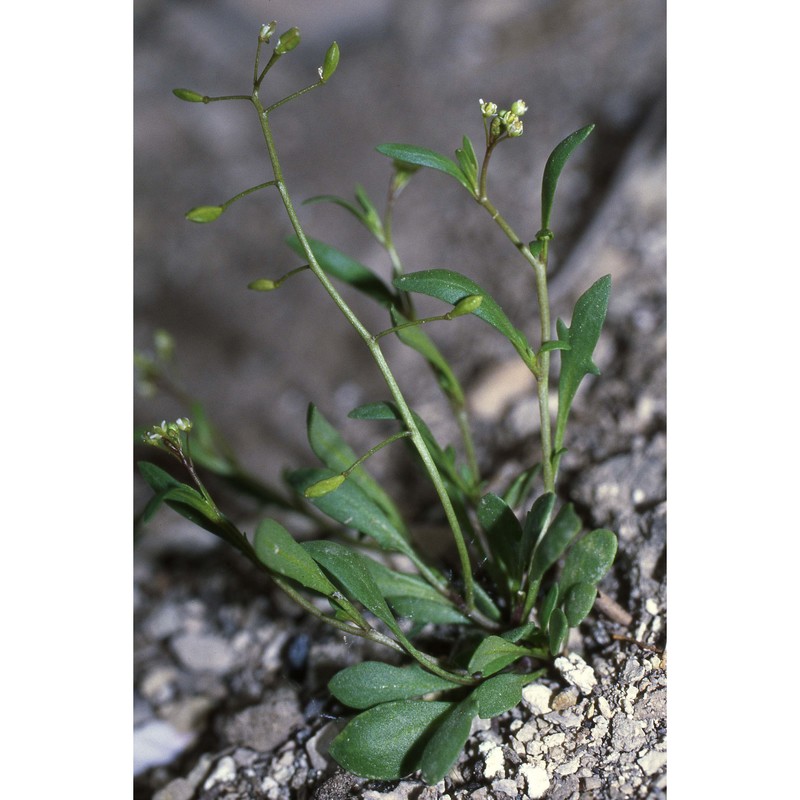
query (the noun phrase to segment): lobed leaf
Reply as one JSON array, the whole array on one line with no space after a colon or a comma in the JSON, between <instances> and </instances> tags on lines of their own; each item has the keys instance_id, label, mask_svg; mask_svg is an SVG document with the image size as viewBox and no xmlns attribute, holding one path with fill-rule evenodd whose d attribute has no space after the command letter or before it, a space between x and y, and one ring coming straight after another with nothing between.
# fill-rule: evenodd
<instances>
[{"instance_id":1,"label":"lobed leaf","mask_svg":"<svg viewBox=\"0 0 800 800\"><path fill-rule=\"evenodd\" d=\"M428 167L442 172L454 178L473 194L469 179L463 172L456 163L445 156L429 149L413 145L394 143L381 144L376 148L380 153L395 160L420 167Z\"/></svg>"},{"instance_id":2,"label":"lobed leaf","mask_svg":"<svg viewBox=\"0 0 800 800\"><path fill-rule=\"evenodd\" d=\"M387 307L391 307L395 299L394 295L389 288L372 270L333 247L315 239L308 239L313 255L324 272L348 284ZM287 239L287 244L299 255L305 259L306 255L297 237L293 235Z\"/></svg>"},{"instance_id":3,"label":"lobed leaf","mask_svg":"<svg viewBox=\"0 0 800 800\"><path fill-rule=\"evenodd\" d=\"M595 282L577 301L572 316L571 327L567 327L561 320L557 320L558 339L570 345L570 349L561 351L561 366L558 389L558 408L554 446L557 451L561 449L570 408L580 383L587 374L598 375L599 371L592 358L606 315L611 285L611 277L606 275Z\"/></svg>"},{"instance_id":4,"label":"lobed leaf","mask_svg":"<svg viewBox=\"0 0 800 800\"><path fill-rule=\"evenodd\" d=\"M254 549L259 560L271 570L296 581L306 587L329 597L336 592L336 588L324 575L317 564L283 526L271 519L265 519L257 527L254 538Z\"/></svg>"},{"instance_id":5,"label":"lobed leaf","mask_svg":"<svg viewBox=\"0 0 800 800\"><path fill-rule=\"evenodd\" d=\"M443 269L432 269L400 276L393 281L395 287L403 291L419 293L434 297L454 306L464 298L477 295L483 298L479 307L471 313L499 331L515 348L527 363L531 357L531 350L523 333L514 327L506 315L494 299L483 289L468 277L455 271Z\"/></svg>"},{"instance_id":6,"label":"lobed leaf","mask_svg":"<svg viewBox=\"0 0 800 800\"><path fill-rule=\"evenodd\" d=\"M328 688L333 696L345 705L360 710L369 708L383 703L420 697L429 693L452 689L458 686L421 668L418 664L402 667L393 666L379 662L367 661L346 668L337 673L328 683Z\"/></svg>"},{"instance_id":7,"label":"lobed leaf","mask_svg":"<svg viewBox=\"0 0 800 800\"><path fill-rule=\"evenodd\" d=\"M418 769L425 745L446 713L455 706L453 702L401 700L379 704L354 717L331 743L329 753L343 768L363 777L379 780L396 780Z\"/></svg>"},{"instance_id":8,"label":"lobed leaf","mask_svg":"<svg viewBox=\"0 0 800 800\"><path fill-rule=\"evenodd\" d=\"M542 205L541 209L542 219L542 229L550 228L550 219L554 197L558 180L566 162L572 153L590 134L596 125L590 124L572 133L558 144L551 153L546 163L543 175L542 186Z\"/></svg>"}]
</instances>

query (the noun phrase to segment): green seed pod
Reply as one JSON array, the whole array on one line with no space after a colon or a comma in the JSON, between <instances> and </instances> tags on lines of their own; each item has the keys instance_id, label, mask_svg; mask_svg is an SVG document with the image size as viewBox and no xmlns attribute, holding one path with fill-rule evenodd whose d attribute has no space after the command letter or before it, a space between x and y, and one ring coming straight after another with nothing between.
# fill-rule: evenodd
<instances>
[{"instance_id":1,"label":"green seed pod","mask_svg":"<svg viewBox=\"0 0 800 800\"><path fill-rule=\"evenodd\" d=\"M477 310L480 306L483 299L483 295L470 295L463 298L456 303L452 311L450 311L447 315L450 319L469 314Z\"/></svg>"},{"instance_id":2,"label":"green seed pod","mask_svg":"<svg viewBox=\"0 0 800 800\"><path fill-rule=\"evenodd\" d=\"M300 43L301 38L299 29L297 27L293 27L279 36L274 53L279 56L289 52L297 47Z\"/></svg>"},{"instance_id":3,"label":"green seed pod","mask_svg":"<svg viewBox=\"0 0 800 800\"><path fill-rule=\"evenodd\" d=\"M278 288L278 284L274 280L268 279L258 279L248 284L248 288L255 291L266 292L274 290Z\"/></svg>"},{"instance_id":4,"label":"green seed pod","mask_svg":"<svg viewBox=\"0 0 800 800\"><path fill-rule=\"evenodd\" d=\"M207 102L206 97L196 91L180 88L174 88L172 91L175 96L180 99L187 102L203 103Z\"/></svg>"},{"instance_id":5,"label":"green seed pod","mask_svg":"<svg viewBox=\"0 0 800 800\"><path fill-rule=\"evenodd\" d=\"M323 83L327 82L336 70L339 62L340 53L338 44L334 41L329 47L325 57L324 64L320 70L320 78Z\"/></svg>"},{"instance_id":6,"label":"green seed pod","mask_svg":"<svg viewBox=\"0 0 800 800\"><path fill-rule=\"evenodd\" d=\"M343 474L339 474L319 481L306 488L304 492L304 496L311 499L321 497L334 491L340 487L344 482L346 478Z\"/></svg>"},{"instance_id":7,"label":"green seed pod","mask_svg":"<svg viewBox=\"0 0 800 800\"><path fill-rule=\"evenodd\" d=\"M185 218L190 221L197 223L206 223L215 221L223 213L224 209L222 206L201 206L190 209L186 214Z\"/></svg>"}]
</instances>

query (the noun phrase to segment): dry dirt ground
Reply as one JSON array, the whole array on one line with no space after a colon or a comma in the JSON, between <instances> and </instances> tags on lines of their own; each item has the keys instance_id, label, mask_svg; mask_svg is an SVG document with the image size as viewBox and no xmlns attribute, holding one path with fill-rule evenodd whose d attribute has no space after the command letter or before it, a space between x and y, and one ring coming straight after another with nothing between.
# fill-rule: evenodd
<instances>
[{"instance_id":1,"label":"dry dirt ground","mask_svg":"<svg viewBox=\"0 0 800 800\"><path fill-rule=\"evenodd\" d=\"M304 618L243 561L164 510L138 539L135 560L135 797L174 800L225 798L661 798L666 792L665 168L664 3L562 0L311 2L224 0L203 4L142 0L136 11L135 301L137 346L147 350L156 327L174 334L181 381L205 406L250 471L276 481L284 468L313 464L304 436L305 407L312 399L359 446L364 427L347 425L347 410L385 394L356 339L309 280L290 280L276 296L246 292L250 280L280 275L298 263L282 242L289 230L274 197L263 193L238 204L213 226L192 226L181 218L187 207L220 201L269 177L256 121L243 106L178 103L169 90L180 85L211 93L246 93L258 27L273 17L282 29L299 24L304 43L275 70L275 97L311 81L332 38L341 44L342 62L332 83L285 108L275 128L289 187L297 199L327 192L349 196L357 182L379 199L388 179L387 162L373 148L385 141L409 141L451 154L465 132L480 137L479 96L503 104L522 96L529 104L525 134L497 154L489 190L515 227L535 233L538 182L547 152L563 136L592 120L598 127L562 177L554 217L552 297L555 315L567 318L576 296L598 276L611 273L614 284L606 329L595 357L603 376L587 381L576 399L560 489L590 526L613 528L621 538L618 559L601 588L631 616L626 621L594 613L569 645L574 661L560 661L514 711L479 726L454 771L435 788L411 778L398 784L367 782L339 772L324 750L343 713L325 694L325 682L336 669L372 653L368 646L339 638ZM437 266L464 271L488 289L518 326L534 328L529 277L481 210L442 175L419 174L399 202L395 225L397 245L409 271ZM471 319L468 336L444 325L432 332L467 386L482 468L498 479L528 461L536 426L528 381L516 368L507 343ZM310 233L389 274L385 259L341 209L315 204L300 212ZM387 347L402 384L424 418L436 425L440 400L411 354ZM159 396L136 399L137 425L186 414L178 402ZM395 493L409 490L406 474L392 474L385 459L376 463ZM226 497L245 527L257 511ZM136 480L137 506L145 504L148 491Z\"/></svg>"}]
</instances>

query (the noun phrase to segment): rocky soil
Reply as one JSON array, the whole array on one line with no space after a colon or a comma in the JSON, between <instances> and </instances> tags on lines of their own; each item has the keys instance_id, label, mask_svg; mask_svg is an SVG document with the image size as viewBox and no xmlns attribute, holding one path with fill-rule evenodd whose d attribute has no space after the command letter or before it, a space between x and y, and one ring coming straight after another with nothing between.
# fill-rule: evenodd
<instances>
[{"instance_id":1,"label":"rocky soil","mask_svg":"<svg viewBox=\"0 0 800 800\"><path fill-rule=\"evenodd\" d=\"M304 42L275 76L282 92L304 84L334 37L342 47L342 64L332 84L287 108L279 130L289 184L297 198L323 193L350 194L358 181L377 199L385 189L386 164L371 148L383 141L410 141L451 153L465 131L478 138L477 98L529 101L526 134L497 156L491 191L514 225L526 230L538 204L535 190L544 158L558 138L592 120L599 125L560 187L556 207L552 299L557 315L568 318L576 296L598 276L611 272L614 282L607 326L595 357L603 376L586 382L576 400L560 490L590 526L613 528L620 536L620 553L602 588L610 600L610 615L595 610L545 679L526 689L522 705L501 717L478 724L460 761L440 785L427 787L413 777L395 784L365 781L341 772L326 756L326 745L342 723L343 710L327 697L324 684L336 670L367 657L386 658L361 640L346 641L304 617L243 560L167 511L161 512L138 541L135 559L135 797L174 800L285 798L662 798L666 793L666 487L664 3L593 2L338 2L305 4L222 0L202 6L149 0L136 5L136 281L137 345L147 347L156 326L175 334L182 375L253 471L273 480L284 467L314 463L304 441L305 405L313 399L337 425L356 404L385 396L354 340L310 282L287 282L278 301L243 289L253 278L280 275L297 263L279 243L288 232L273 197L238 205L217 224L201 228L181 222L184 209L221 200L263 179L265 168L252 115L178 103L168 92L174 85L221 93L246 91L255 34L265 15L303 30ZM397 243L409 270L441 265L464 271L486 286L518 325L529 318L530 278L478 210L436 174L417 177L397 212ZM468 339L444 325L433 333L467 384L483 470L499 479L527 462L536 426L528 379L515 366L506 342L474 326ZM310 206L302 214L311 232L368 263L385 263L338 209ZM389 354L422 417L436 424L440 402L411 355L398 349ZM137 423L151 423L187 410L158 396L137 401ZM256 510L230 501L248 531ZM408 490L407 475L386 474L393 491ZM342 425L357 449L364 428ZM148 495L137 481L137 503Z\"/></svg>"}]
</instances>

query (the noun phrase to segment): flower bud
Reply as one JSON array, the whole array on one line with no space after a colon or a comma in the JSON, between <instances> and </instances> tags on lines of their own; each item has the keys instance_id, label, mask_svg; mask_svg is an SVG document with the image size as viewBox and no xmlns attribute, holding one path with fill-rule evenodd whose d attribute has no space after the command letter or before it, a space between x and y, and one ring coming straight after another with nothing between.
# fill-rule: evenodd
<instances>
[{"instance_id":1,"label":"flower bud","mask_svg":"<svg viewBox=\"0 0 800 800\"><path fill-rule=\"evenodd\" d=\"M479 100L482 114L486 118L494 116L497 112L497 104L490 102L486 102L482 99Z\"/></svg>"},{"instance_id":2,"label":"flower bud","mask_svg":"<svg viewBox=\"0 0 800 800\"><path fill-rule=\"evenodd\" d=\"M206 223L215 221L223 213L224 209L222 206L201 206L190 209L185 215L185 219L197 223Z\"/></svg>"},{"instance_id":3,"label":"flower bud","mask_svg":"<svg viewBox=\"0 0 800 800\"><path fill-rule=\"evenodd\" d=\"M517 137L522 135L523 131L523 122L515 114L512 120L506 122L506 127L509 137Z\"/></svg>"},{"instance_id":4,"label":"flower bud","mask_svg":"<svg viewBox=\"0 0 800 800\"><path fill-rule=\"evenodd\" d=\"M192 422L187 418L178 418L175 423L175 424L180 431L187 432L191 431L192 427Z\"/></svg>"},{"instance_id":5,"label":"flower bud","mask_svg":"<svg viewBox=\"0 0 800 800\"><path fill-rule=\"evenodd\" d=\"M340 474L315 482L305 489L304 496L310 499L321 497L334 491L340 487L344 482L346 478L343 474Z\"/></svg>"},{"instance_id":6,"label":"flower bud","mask_svg":"<svg viewBox=\"0 0 800 800\"><path fill-rule=\"evenodd\" d=\"M277 22L274 20L267 24L263 24L260 30L259 35L259 40L263 43L268 43L270 39L274 33L276 29Z\"/></svg>"},{"instance_id":7,"label":"flower bud","mask_svg":"<svg viewBox=\"0 0 800 800\"><path fill-rule=\"evenodd\" d=\"M524 100L520 99L512 103L511 109L512 113L513 113L519 117L523 116L527 111L528 107Z\"/></svg>"},{"instance_id":8,"label":"flower bud","mask_svg":"<svg viewBox=\"0 0 800 800\"><path fill-rule=\"evenodd\" d=\"M336 70L339 62L340 53L338 44L334 41L330 46L326 54L323 66L320 69L320 78L323 83L327 82Z\"/></svg>"},{"instance_id":9,"label":"flower bud","mask_svg":"<svg viewBox=\"0 0 800 800\"><path fill-rule=\"evenodd\" d=\"M297 27L293 27L279 36L274 53L279 56L289 52L297 47L300 43L300 32Z\"/></svg>"},{"instance_id":10,"label":"flower bud","mask_svg":"<svg viewBox=\"0 0 800 800\"><path fill-rule=\"evenodd\" d=\"M265 279L258 279L250 283L247 288L255 291L266 292L274 290L278 288L278 284L273 280L263 278Z\"/></svg>"},{"instance_id":11,"label":"flower bud","mask_svg":"<svg viewBox=\"0 0 800 800\"><path fill-rule=\"evenodd\" d=\"M503 130L503 124L499 117L495 117L491 123L490 132L492 137L496 138L500 136Z\"/></svg>"},{"instance_id":12,"label":"flower bud","mask_svg":"<svg viewBox=\"0 0 800 800\"><path fill-rule=\"evenodd\" d=\"M195 91L181 88L174 88L172 91L175 96L180 99L187 102L206 103L207 101L205 96Z\"/></svg>"}]
</instances>

